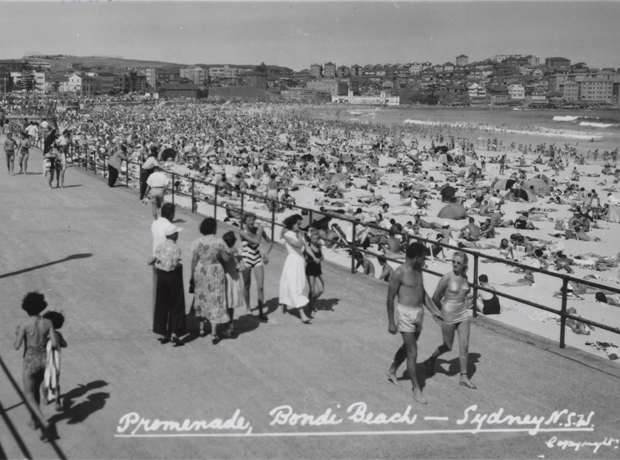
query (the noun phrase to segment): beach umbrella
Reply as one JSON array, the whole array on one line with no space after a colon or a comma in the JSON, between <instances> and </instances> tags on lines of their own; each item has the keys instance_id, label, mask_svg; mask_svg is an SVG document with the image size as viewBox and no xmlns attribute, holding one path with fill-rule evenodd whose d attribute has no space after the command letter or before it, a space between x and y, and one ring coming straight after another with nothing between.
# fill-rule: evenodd
<instances>
[{"instance_id":1,"label":"beach umbrella","mask_svg":"<svg viewBox=\"0 0 620 460\"><path fill-rule=\"evenodd\" d=\"M547 185L551 185L552 181L549 177L543 174L539 174L535 176L534 175L534 179L540 179L547 183Z\"/></svg>"},{"instance_id":2,"label":"beach umbrella","mask_svg":"<svg viewBox=\"0 0 620 460\"><path fill-rule=\"evenodd\" d=\"M437 217L447 219L457 220L465 218L466 210L463 205L456 203L451 203L443 207L439 212Z\"/></svg>"},{"instance_id":3,"label":"beach umbrella","mask_svg":"<svg viewBox=\"0 0 620 460\"><path fill-rule=\"evenodd\" d=\"M164 150L161 155L161 160L163 161L174 160L176 156L176 152L172 149L170 148L168 148Z\"/></svg>"},{"instance_id":4,"label":"beach umbrella","mask_svg":"<svg viewBox=\"0 0 620 460\"><path fill-rule=\"evenodd\" d=\"M447 153L449 150L450 149L446 146L437 146L434 148L434 152L436 153L440 152Z\"/></svg>"},{"instance_id":5,"label":"beach umbrella","mask_svg":"<svg viewBox=\"0 0 620 460\"><path fill-rule=\"evenodd\" d=\"M541 179L533 178L528 180L523 184L523 188L529 191L532 186L534 191L538 195L550 195L550 187L548 183Z\"/></svg>"},{"instance_id":6,"label":"beach umbrella","mask_svg":"<svg viewBox=\"0 0 620 460\"><path fill-rule=\"evenodd\" d=\"M608 218L608 222L616 223L620 223L620 206L610 205L609 207Z\"/></svg>"},{"instance_id":7,"label":"beach umbrella","mask_svg":"<svg viewBox=\"0 0 620 460\"><path fill-rule=\"evenodd\" d=\"M346 174L342 173L336 173L332 175L332 176L328 181L328 185L336 184L338 183L346 180Z\"/></svg>"},{"instance_id":8,"label":"beach umbrella","mask_svg":"<svg viewBox=\"0 0 620 460\"><path fill-rule=\"evenodd\" d=\"M528 190L524 189L518 189L507 193L507 194L503 197L506 198L512 194L516 197L524 200L530 203L538 201L537 200L537 198L535 194Z\"/></svg>"},{"instance_id":9,"label":"beach umbrella","mask_svg":"<svg viewBox=\"0 0 620 460\"><path fill-rule=\"evenodd\" d=\"M453 187L448 184L445 184L440 190L440 192L442 197L442 201L447 202L449 202L453 200L456 194L457 189Z\"/></svg>"},{"instance_id":10,"label":"beach umbrella","mask_svg":"<svg viewBox=\"0 0 620 460\"><path fill-rule=\"evenodd\" d=\"M517 181L518 180L512 179L501 179L497 181L491 186L492 189L507 190L512 188Z\"/></svg>"},{"instance_id":11,"label":"beach umbrella","mask_svg":"<svg viewBox=\"0 0 620 460\"><path fill-rule=\"evenodd\" d=\"M446 163L454 162L454 158L450 155L448 154L444 154L439 156L438 161L439 162L443 164L448 164Z\"/></svg>"},{"instance_id":12,"label":"beach umbrella","mask_svg":"<svg viewBox=\"0 0 620 460\"><path fill-rule=\"evenodd\" d=\"M302 161L303 160L306 161L314 161L314 156L312 154L308 153L307 153L301 156Z\"/></svg>"}]
</instances>

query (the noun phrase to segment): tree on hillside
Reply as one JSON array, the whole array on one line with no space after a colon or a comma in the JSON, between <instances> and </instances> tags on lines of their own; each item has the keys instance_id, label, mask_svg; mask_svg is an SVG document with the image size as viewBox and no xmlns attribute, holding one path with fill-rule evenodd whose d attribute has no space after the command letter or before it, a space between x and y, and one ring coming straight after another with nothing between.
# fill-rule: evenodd
<instances>
[{"instance_id":1,"label":"tree on hillside","mask_svg":"<svg viewBox=\"0 0 620 460\"><path fill-rule=\"evenodd\" d=\"M260 62L262 63L258 66L256 66L255 70L259 72L266 73L268 69L266 64L264 62Z\"/></svg>"},{"instance_id":2,"label":"tree on hillside","mask_svg":"<svg viewBox=\"0 0 620 460\"><path fill-rule=\"evenodd\" d=\"M21 77L15 86L15 90L24 90L27 92L31 92L37 90L37 84L33 68L28 64L23 68Z\"/></svg>"}]
</instances>

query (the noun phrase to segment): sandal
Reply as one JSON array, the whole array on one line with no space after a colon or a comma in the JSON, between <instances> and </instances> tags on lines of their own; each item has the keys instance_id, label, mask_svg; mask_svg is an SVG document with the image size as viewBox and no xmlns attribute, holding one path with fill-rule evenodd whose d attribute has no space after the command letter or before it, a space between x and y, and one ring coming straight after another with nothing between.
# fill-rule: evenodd
<instances>
[{"instance_id":1,"label":"sandal","mask_svg":"<svg viewBox=\"0 0 620 460\"><path fill-rule=\"evenodd\" d=\"M463 375L464 376L467 376L467 374L460 374L460 378L459 383L460 386L464 386L471 389L477 389L477 388L474 384L470 382L466 382L462 380Z\"/></svg>"}]
</instances>

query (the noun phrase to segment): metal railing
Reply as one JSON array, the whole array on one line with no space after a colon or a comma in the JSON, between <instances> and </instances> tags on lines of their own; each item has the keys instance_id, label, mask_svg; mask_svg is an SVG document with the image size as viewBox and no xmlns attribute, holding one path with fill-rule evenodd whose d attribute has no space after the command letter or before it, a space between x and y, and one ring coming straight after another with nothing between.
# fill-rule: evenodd
<instances>
[{"instance_id":1,"label":"metal railing","mask_svg":"<svg viewBox=\"0 0 620 460\"><path fill-rule=\"evenodd\" d=\"M559 343L560 348L565 348L566 321L570 319L620 335L620 329L571 314L567 312L568 294L568 285L571 281L584 285L620 294L618 289L572 276L548 271L513 261L484 254L468 248L462 248L416 236L394 231L392 233L400 235L406 239L465 253L473 257L474 282L470 283L473 288L473 317L478 316L477 304L478 300L478 291L485 291L507 299L558 315L561 319ZM351 272L356 273L356 261L354 256L359 253L377 257L383 257L387 260L398 263L404 261L383 254L366 250L359 246L357 240L358 228L367 228L383 234L390 233L385 228L355 220L339 214L326 211L318 211L314 209L274 200L255 193L236 190L232 187L222 187L197 178L162 169L163 172L171 177L172 186L166 189L170 192L172 204L175 202L175 196L184 196L191 199L191 213L197 212L197 203L203 202L213 205L213 216L217 218L218 206L240 217L245 211L245 200L251 197L259 202L271 203L271 218L264 218L257 215L257 219L268 223L271 228L271 237L273 241L276 226L283 226L275 220L275 206L298 210L308 215L310 227L317 216L348 222L352 225L352 236L350 242L329 240L333 244L351 250ZM480 259L485 259L490 261L512 266L553 277L562 281L561 298L561 306L559 310L509 294L484 287L478 283L479 267ZM83 166L88 170L91 162L93 172L97 173L97 160L98 154L90 153L73 162ZM234 206L227 202L223 207L218 201L222 189L231 194L236 194L240 200L240 206ZM196 194L196 183L215 188L213 196ZM177 180L183 180L190 183L190 193L181 192L174 187ZM130 180L130 165L140 166L138 162L128 161L125 175L125 179L127 187ZM443 274L424 268L425 272L441 277ZM105 158L101 168L105 176Z\"/></svg>"},{"instance_id":2,"label":"metal railing","mask_svg":"<svg viewBox=\"0 0 620 460\"><path fill-rule=\"evenodd\" d=\"M45 421L41 419L29 404L19 386L5 364L0 356L0 366L18 395L31 414L38 422L40 426L45 426ZM8 409L4 409L0 404L0 413L25 458L29 459L33 458L27 447L10 419L6 413ZM50 444L58 457L62 460L66 460L67 458L63 451L52 437L50 433L46 433Z\"/></svg>"}]
</instances>

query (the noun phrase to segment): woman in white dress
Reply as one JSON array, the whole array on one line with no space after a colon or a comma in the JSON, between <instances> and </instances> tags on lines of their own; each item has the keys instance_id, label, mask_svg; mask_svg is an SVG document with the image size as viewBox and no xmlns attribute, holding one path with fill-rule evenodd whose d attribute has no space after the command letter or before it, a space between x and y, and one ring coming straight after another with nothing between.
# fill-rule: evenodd
<instances>
[{"instance_id":1,"label":"woman in white dress","mask_svg":"<svg viewBox=\"0 0 620 460\"><path fill-rule=\"evenodd\" d=\"M305 270L305 259L303 255L304 241L299 229L299 225L302 220L301 215L295 214L285 219L283 223L285 227L283 236L288 254L284 264L280 281L279 302L283 307L283 313L290 309L299 309L300 318L304 323L309 324L310 320L305 313L304 308L310 301L303 293L306 281Z\"/></svg>"}]
</instances>

